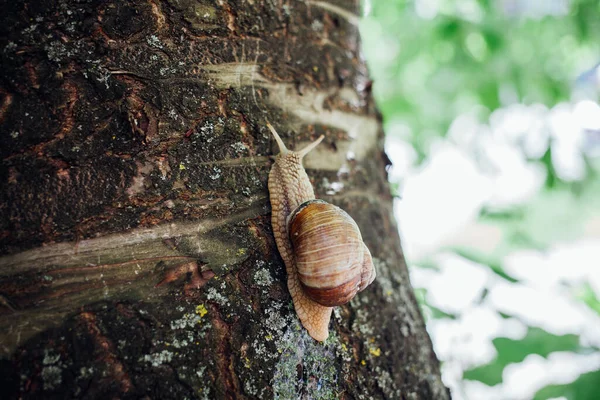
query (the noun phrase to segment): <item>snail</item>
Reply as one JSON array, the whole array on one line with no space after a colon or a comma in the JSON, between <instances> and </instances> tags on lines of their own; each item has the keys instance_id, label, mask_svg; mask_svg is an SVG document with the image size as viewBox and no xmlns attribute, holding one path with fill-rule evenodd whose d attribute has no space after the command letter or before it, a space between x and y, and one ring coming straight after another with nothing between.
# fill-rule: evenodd
<instances>
[{"instance_id":1,"label":"snail","mask_svg":"<svg viewBox=\"0 0 600 400\"><path fill-rule=\"evenodd\" d=\"M315 199L313 188L302 165L303 157L312 150L324 139L323 135L300 151L289 151L274 128L268 123L266 124L277 142L280 152L277 156L269 174L268 185L272 210L272 227L277 247L286 267L288 288L291 295L295 310L302 324L316 341L324 341L328 336L328 327L333 307L347 303L359 292L365 289L374 279L376 275L370 252L363 241L357 224L347 213L338 207L322 200Z\"/></svg>"}]
</instances>

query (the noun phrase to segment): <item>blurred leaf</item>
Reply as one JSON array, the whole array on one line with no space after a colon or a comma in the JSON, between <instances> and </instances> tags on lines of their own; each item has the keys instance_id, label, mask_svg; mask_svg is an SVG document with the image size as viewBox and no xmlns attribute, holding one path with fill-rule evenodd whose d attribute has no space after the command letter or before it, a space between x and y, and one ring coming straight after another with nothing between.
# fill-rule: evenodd
<instances>
[{"instance_id":1,"label":"blurred leaf","mask_svg":"<svg viewBox=\"0 0 600 400\"><path fill-rule=\"evenodd\" d=\"M494 361L486 365L474 368L465 372L462 378L470 380L476 380L491 386L497 385L502 382L502 372L507 365L523 361L528 354L536 354L545 357L552 352L559 351L577 351L583 349L579 344L579 337L575 335L556 336L549 333L540 328L530 327L524 339L520 340L516 340L505 338L494 338L492 342L497 351L497 356Z\"/></svg>"},{"instance_id":2,"label":"blurred leaf","mask_svg":"<svg viewBox=\"0 0 600 400\"><path fill-rule=\"evenodd\" d=\"M543 163L546 168L547 174L545 185L549 188L553 188L556 184L558 179L552 161L552 151L550 146L543 156L540 161Z\"/></svg>"},{"instance_id":3,"label":"blurred leaf","mask_svg":"<svg viewBox=\"0 0 600 400\"><path fill-rule=\"evenodd\" d=\"M498 83L494 81L487 81L489 82L482 83L479 89L479 94L481 103L485 106L490 109L497 109L500 105L499 92Z\"/></svg>"},{"instance_id":4,"label":"blurred leaf","mask_svg":"<svg viewBox=\"0 0 600 400\"><path fill-rule=\"evenodd\" d=\"M443 311L436 307L434 307L425 302L421 304L423 308L424 306L428 311L428 315L430 319L440 319L444 318L451 319L456 319L456 315L450 314Z\"/></svg>"},{"instance_id":5,"label":"blurred leaf","mask_svg":"<svg viewBox=\"0 0 600 400\"><path fill-rule=\"evenodd\" d=\"M575 293L576 298L577 298L586 304L587 306L600 315L600 298L599 300L595 292L587 281L582 286L577 289Z\"/></svg>"},{"instance_id":6,"label":"blurred leaf","mask_svg":"<svg viewBox=\"0 0 600 400\"><path fill-rule=\"evenodd\" d=\"M532 248L542 250L559 241L569 241L579 238L583 235L587 221L600 212L600 179L595 182L589 181L584 185L577 183L568 184L562 183L558 184L553 188L543 190L525 205L518 206L513 209L498 211L484 210L480 216L480 222L485 223L492 223L502 229L505 234L505 243L494 252L497 259L512 251L527 248Z\"/></svg>"},{"instance_id":7,"label":"blurred leaf","mask_svg":"<svg viewBox=\"0 0 600 400\"><path fill-rule=\"evenodd\" d=\"M484 265L488 267L497 275L508 281L513 283L518 282L518 280L505 273L501 267L499 258L493 259L490 254L484 254L480 252L473 248L453 247L452 251L464 258L477 263Z\"/></svg>"},{"instance_id":8,"label":"blurred leaf","mask_svg":"<svg viewBox=\"0 0 600 400\"><path fill-rule=\"evenodd\" d=\"M400 189L400 183L398 182L390 182L390 187L391 195L396 198L401 198L401 193L402 193Z\"/></svg>"},{"instance_id":9,"label":"blurred leaf","mask_svg":"<svg viewBox=\"0 0 600 400\"><path fill-rule=\"evenodd\" d=\"M503 49L504 43L504 39L502 35L497 31L489 28L483 28L484 37L491 52L494 53L499 51Z\"/></svg>"},{"instance_id":10,"label":"blurred leaf","mask_svg":"<svg viewBox=\"0 0 600 400\"><path fill-rule=\"evenodd\" d=\"M450 40L459 35L461 31L461 21L456 18L449 19L440 21L435 29L437 36L441 39Z\"/></svg>"},{"instance_id":11,"label":"blurred leaf","mask_svg":"<svg viewBox=\"0 0 600 400\"><path fill-rule=\"evenodd\" d=\"M423 314L426 321L430 319L442 319L440 318L456 319L456 316L445 312L436 307L429 305L426 299L427 294L427 290L423 288L414 288L415 296Z\"/></svg>"},{"instance_id":12,"label":"blurred leaf","mask_svg":"<svg viewBox=\"0 0 600 400\"><path fill-rule=\"evenodd\" d=\"M545 387L537 392L533 400L543 400L564 397L569 400L597 400L600 392L600 370L580 375L579 378L572 383L560 385L553 385Z\"/></svg>"},{"instance_id":13,"label":"blurred leaf","mask_svg":"<svg viewBox=\"0 0 600 400\"><path fill-rule=\"evenodd\" d=\"M417 300L420 304L426 303L425 298L426 298L427 290L423 288L415 288L414 291L415 296Z\"/></svg>"}]
</instances>

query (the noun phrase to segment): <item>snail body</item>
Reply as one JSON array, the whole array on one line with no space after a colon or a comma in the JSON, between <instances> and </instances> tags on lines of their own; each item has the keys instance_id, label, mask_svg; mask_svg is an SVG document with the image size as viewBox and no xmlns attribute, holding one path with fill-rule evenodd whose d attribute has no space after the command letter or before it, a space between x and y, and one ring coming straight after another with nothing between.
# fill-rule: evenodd
<instances>
[{"instance_id":1,"label":"snail body","mask_svg":"<svg viewBox=\"0 0 600 400\"><path fill-rule=\"evenodd\" d=\"M291 151L286 148L278 134L271 125L267 124L279 146L280 151L270 171L268 185L272 210L272 227L278 250L285 264L288 278L288 286L296 312L302 324L314 339L322 341L328 337L328 327L333 306L341 305L350 301L356 293L366 288L375 279L375 271L370 253L363 241L357 225L345 211L324 201L315 199L313 188L302 164L302 158L322 141L323 136L300 151Z\"/></svg>"}]
</instances>

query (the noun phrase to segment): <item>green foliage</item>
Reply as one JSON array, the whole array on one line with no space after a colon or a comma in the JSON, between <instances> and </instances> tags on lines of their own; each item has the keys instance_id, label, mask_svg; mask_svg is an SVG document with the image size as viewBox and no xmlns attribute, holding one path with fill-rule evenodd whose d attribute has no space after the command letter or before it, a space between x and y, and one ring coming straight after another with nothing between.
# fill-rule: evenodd
<instances>
[{"instance_id":1,"label":"green foliage","mask_svg":"<svg viewBox=\"0 0 600 400\"><path fill-rule=\"evenodd\" d=\"M477 380L482 382L490 386L496 385L502 382L502 372L507 365L523 361L527 355L536 354L546 358L551 352L558 351L579 351L583 348L579 345L579 336L573 335L555 336L539 328L529 327L526 337L521 340L515 340L499 337L492 340L492 342L497 351L498 355L495 360L488 364L466 371L463 376L464 379Z\"/></svg>"},{"instance_id":2,"label":"green foliage","mask_svg":"<svg viewBox=\"0 0 600 400\"><path fill-rule=\"evenodd\" d=\"M509 282L515 283L519 281L513 278L504 271L501 265L501 261L497 255L489 254L483 254L475 249L471 248L453 248L454 252L464 258L488 267L495 274Z\"/></svg>"},{"instance_id":3,"label":"green foliage","mask_svg":"<svg viewBox=\"0 0 600 400\"><path fill-rule=\"evenodd\" d=\"M451 124L457 116L469 113L485 125L494 111L515 103L541 103L550 108L561 102L577 98L582 85L597 97L600 80L592 69L600 63L600 1L582 0L538 2L498 0L364 0L367 16L361 24L364 49L374 83L374 93L383 116L388 134L410 143L418 155L418 164L428 159L431 146L445 137ZM453 252L463 258L488 267L494 279L516 285L526 285L503 269L504 257L519 250L532 250L544 255L558 243L571 243L583 237L600 214L600 158L583 154L587 176L580 181L568 182L562 181L556 169L554 148L549 146L536 159L527 159L545 169L545 181L542 189L528 201L509 208L483 208L477 222L481 226L492 226L502 232L502 240L493 250L484 252L476 248L454 245L436 250ZM497 337L491 341L498 355L492 362L463 371L463 379L479 381L490 386L501 384L507 365L523 362L531 353L546 358L553 352L591 353L599 350L583 346L578 335L554 335L539 327L529 326L525 337L519 340ZM582 374L572 383L546 386L535 394L535 400L564 397L570 400L590 400L600 398L600 371ZM564 284L567 295L600 315L600 300L590 283ZM445 319L460 323L461 315L452 315L427 303L428 288L416 288L416 294L427 320ZM568 10L537 15L523 10L530 6L555 10L558 4L566 4ZM419 262L436 269L435 252ZM402 182L391 182L394 195L401 198ZM486 302L487 286L475 307ZM514 322L514 316L497 311L497 315Z\"/></svg>"},{"instance_id":4,"label":"green foliage","mask_svg":"<svg viewBox=\"0 0 600 400\"><path fill-rule=\"evenodd\" d=\"M502 248L497 249L497 257L512 250L527 248L544 249L558 241L568 241L581 237L586 227L586 222L595 215L600 213L600 204L597 200L600 195L600 180L590 180L577 191L573 190L574 184L569 185L563 184L557 186L553 189L546 189L537 194L534 199L522 206L497 212L486 210L482 214L480 220L485 223L491 223L502 228L505 234L506 242Z\"/></svg>"},{"instance_id":5,"label":"green foliage","mask_svg":"<svg viewBox=\"0 0 600 400\"><path fill-rule=\"evenodd\" d=\"M591 287L589 283L586 282L577 289L574 296L584 303L591 309L600 315L600 301Z\"/></svg>"},{"instance_id":6,"label":"green foliage","mask_svg":"<svg viewBox=\"0 0 600 400\"><path fill-rule=\"evenodd\" d=\"M568 400L597 400L600 392L600 371L596 371L584 374L583 374L576 380L573 383L561 385L552 385L544 388L537 392L533 400L541 400L554 399L564 397Z\"/></svg>"},{"instance_id":7,"label":"green foliage","mask_svg":"<svg viewBox=\"0 0 600 400\"><path fill-rule=\"evenodd\" d=\"M416 288L414 292L420 307L426 321L430 319L446 318L453 319L457 318L453 315L443 311L438 308L431 305L426 302L426 289L420 288Z\"/></svg>"},{"instance_id":8,"label":"green foliage","mask_svg":"<svg viewBox=\"0 0 600 400\"><path fill-rule=\"evenodd\" d=\"M426 152L425 145L437 136L443 136L454 118L476 105L484 105L483 118L498 107L516 102L554 104L569 99L572 85L578 74L597 64L600 51L600 21L597 1L587 0L574 1L568 15L517 18L500 9L501 2L465 0L461 1L442 0L435 2L441 6L433 19L418 18L413 1L380 1L372 1L371 17L364 20L362 26L364 46L372 75L376 78L374 85L376 98L386 120L400 119L419 132L413 141L418 151ZM385 48L385 57L380 56L381 48Z\"/></svg>"}]
</instances>

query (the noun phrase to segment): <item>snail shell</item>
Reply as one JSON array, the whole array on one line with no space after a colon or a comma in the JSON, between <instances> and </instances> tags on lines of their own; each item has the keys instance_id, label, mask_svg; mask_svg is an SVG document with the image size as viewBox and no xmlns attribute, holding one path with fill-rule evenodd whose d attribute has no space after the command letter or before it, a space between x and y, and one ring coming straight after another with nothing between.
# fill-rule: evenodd
<instances>
[{"instance_id":1,"label":"snail shell","mask_svg":"<svg viewBox=\"0 0 600 400\"><path fill-rule=\"evenodd\" d=\"M305 293L309 298L322 305L331 307L345 304L351 300L357 293L367 287L375 279L375 274L370 253L364 244L358 227L352 218L344 211L338 207L321 200L309 200L298 207L289 216L287 225L290 239L296 258L296 268L299 280Z\"/></svg>"}]
</instances>

